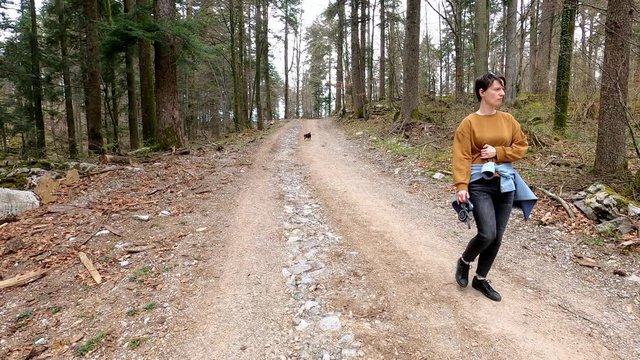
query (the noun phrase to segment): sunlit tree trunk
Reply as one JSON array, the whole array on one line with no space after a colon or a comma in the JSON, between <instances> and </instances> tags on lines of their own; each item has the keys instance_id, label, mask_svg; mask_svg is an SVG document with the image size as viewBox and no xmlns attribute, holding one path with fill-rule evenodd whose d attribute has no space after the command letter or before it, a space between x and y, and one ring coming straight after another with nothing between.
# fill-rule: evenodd
<instances>
[{"instance_id":1,"label":"sunlit tree trunk","mask_svg":"<svg viewBox=\"0 0 640 360\"><path fill-rule=\"evenodd\" d=\"M172 34L168 33L164 33L159 40L155 42L154 50L155 56L155 83L158 126L157 137L160 148L165 149L184 146L184 141L182 131L182 124L179 112L179 97L178 93L176 40ZM156 0L154 11L157 23L165 23L174 19L176 11L175 6L175 0Z\"/></svg>"},{"instance_id":2,"label":"sunlit tree trunk","mask_svg":"<svg viewBox=\"0 0 640 360\"><path fill-rule=\"evenodd\" d=\"M86 22L86 38L87 52L86 56L87 70L87 84L86 89L87 107L86 111L88 143L88 150L95 153L102 154L104 151L103 139L101 127L101 95L100 72L99 44L97 31L98 21L98 7L97 0L86 0L83 2Z\"/></svg>"},{"instance_id":3,"label":"sunlit tree trunk","mask_svg":"<svg viewBox=\"0 0 640 360\"><path fill-rule=\"evenodd\" d=\"M359 33L359 19L358 15L359 5L359 0L351 0L351 57L352 67L351 69L352 85L353 111L356 118L362 118L364 109L364 85L362 77L362 58L361 54L360 41L358 37Z\"/></svg>"},{"instance_id":4,"label":"sunlit tree trunk","mask_svg":"<svg viewBox=\"0 0 640 360\"><path fill-rule=\"evenodd\" d=\"M344 78L343 56L344 42L344 31L345 15L344 11L345 7L345 0L337 0L338 12L338 40L336 48L337 48L337 60L336 83L336 100L335 104L336 112L340 113L344 106L342 95L343 94Z\"/></svg>"},{"instance_id":5,"label":"sunlit tree trunk","mask_svg":"<svg viewBox=\"0 0 640 360\"><path fill-rule=\"evenodd\" d=\"M403 124L407 124L411 119L414 110L416 109L418 101L419 67L419 48L420 26L420 16L421 4L420 0L407 0L407 6L405 24L405 37L404 48L403 71L403 79L402 110Z\"/></svg>"},{"instance_id":6,"label":"sunlit tree trunk","mask_svg":"<svg viewBox=\"0 0 640 360\"><path fill-rule=\"evenodd\" d=\"M506 0L507 4L507 8L505 32L506 43L505 64L505 75L506 79L505 100L506 104L510 105L514 103L516 96L516 86L518 79L517 52L517 0Z\"/></svg>"},{"instance_id":7,"label":"sunlit tree trunk","mask_svg":"<svg viewBox=\"0 0 640 360\"><path fill-rule=\"evenodd\" d=\"M380 46L379 69L379 99L384 100L386 96L385 88L386 86L386 61L385 57L386 43L386 15L385 0L380 0Z\"/></svg>"},{"instance_id":8,"label":"sunlit tree trunk","mask_svg":"<svg viewBox=\"0 0 640 360\"><path fill-rule=\"evenodd\" d=\"M630 42L632 34L632 27L634 0L609 0L606 18L606 31L604 57L602 72L602 81L600 95L600 111L598 117L598 132L595 165L594 169L597 173L604 174L618 173L627 169L626 152L627 112L628 82L629 72Z\"/></svg>"},{"instance_id":9,"label":"sunlit tree trunk","mask_svg":"<svg viewBox=\"0 0 640 360\"><path fill-rule=\"evenodd\" d=\"M142 130L143 139L146 146L156 141L157 118L156 114L155 89L153 80L154 76L154 69L150 42L139 38L138 43L139 73L140 79L140 102L141 108ZM150 0L137 0L137 5L138 21L146 23L151 21L150 15L147 8L150 4Z\"/></svg>"},{"instance_id":10,"label":"sunlit tree trunk","mask_svg":"<svg viewBox=\"0 0 640 360\"><path fill-rule=\"evenodd\" d=\"M489 27L489 14L488 7L489 5L488 0L475 0L475 14L474 18L475 24L473 36L474 42L474 77L478 77L486 73L488 69L488 57L489 35L490 30Z\"/></svg>"}]
</instances>

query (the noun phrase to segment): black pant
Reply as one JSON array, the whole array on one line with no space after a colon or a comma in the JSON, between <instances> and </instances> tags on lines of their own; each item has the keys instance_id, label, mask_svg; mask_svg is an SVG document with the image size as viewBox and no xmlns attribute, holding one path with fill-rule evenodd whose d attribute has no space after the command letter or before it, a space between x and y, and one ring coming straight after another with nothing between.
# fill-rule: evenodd
<instances>
[{"instance_id":1,"label":"black pant","mask_svg":"<svg viewBox=\"0 0 640 360\"><path fill-rule=\"evenodd\" d=\"M508 222L514 199L514 192L501 193L500 188L500 179L497 177L489 180L482 179L469 184L469 188L470 200L474 206L473 211L478 233L469 242L462 256L465 261L472 262L479 256L476 274L482 277L486 277L495 259L501 245L502 238Z\"/></svg>"}]
</instances>

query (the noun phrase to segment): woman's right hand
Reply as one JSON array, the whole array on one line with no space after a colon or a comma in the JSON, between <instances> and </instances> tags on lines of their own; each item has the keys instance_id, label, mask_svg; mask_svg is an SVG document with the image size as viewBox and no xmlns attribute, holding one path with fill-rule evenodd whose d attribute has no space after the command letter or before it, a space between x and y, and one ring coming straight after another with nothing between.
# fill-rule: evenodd
<instances>
[{"instance_id":1,"label":"woman's right hand","mask_svg":"<svg viewBox=\"0 0 640 360\"><path fill-rule=\"evenodd\" d=\"M461 190L457 192L457 199L458 203L464 203L468 201L469 199L469 194L467 190Z\"/></svg>"}]
</instances>

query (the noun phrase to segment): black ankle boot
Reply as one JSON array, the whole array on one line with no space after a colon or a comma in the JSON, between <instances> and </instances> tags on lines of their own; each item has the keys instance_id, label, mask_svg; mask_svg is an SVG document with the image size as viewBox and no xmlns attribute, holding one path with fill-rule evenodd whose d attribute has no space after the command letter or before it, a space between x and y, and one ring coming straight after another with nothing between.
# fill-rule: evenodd
<instances>
[{"instance_id":1,"label":"black ankle boot","mask_svg":"<svg viewBox=\"0 0 640 360\"><path fill-rule=\"evenodd\" d=\"M467 287L468 283L468 277L470 266L470 265L463 262L461 257L457 263L457 267L455 276L457 284L463 288Z\"/></svg>"},{"instance_id":2,"label":"black ankle boot","mask_svg":"<svg viewBox=\"0 0 640 360\"><path fill-rule=\"evenodd\" d=\"M474 276L472 283L472 287L477 290L484 294L488 298L497 302L501 301L501 295L495 290L491 286L488 280L480 280Z\"/></svg>"}]
</instances>

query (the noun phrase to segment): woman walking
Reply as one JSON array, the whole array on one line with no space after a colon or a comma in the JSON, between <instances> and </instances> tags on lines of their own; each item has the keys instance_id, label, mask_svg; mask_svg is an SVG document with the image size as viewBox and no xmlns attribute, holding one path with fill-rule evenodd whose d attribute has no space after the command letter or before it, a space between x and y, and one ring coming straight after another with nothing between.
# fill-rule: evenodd
<instances>
[{"instance_id":1,"label":"woman walking","mask_svg":"<svg viewBox=\"0 0 640 360\"><path fill-rule=\"evenodd\" d=\"M473 215L476 221L477 233L470 241L458 261L455 276L457 283L463 288L467 286L471 263L478 259L475 275L471 285L491 300L500 301L502 297L490 284L486 277L493 264L502 242L502 238L514 205L522 206L527 220L536 198L511 165L514 161L522 159L528 148L527 139L519 124L511 114L498 111L505 95L505 78L490 72L476 79L474 88L475 94L480 104L478 110L464 118L455 132L453 147L453 174L456 190L456 200L459 204L470 202L473 206Z\"/></svg>"}]
</instances>

